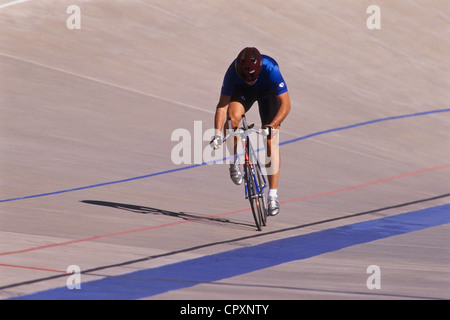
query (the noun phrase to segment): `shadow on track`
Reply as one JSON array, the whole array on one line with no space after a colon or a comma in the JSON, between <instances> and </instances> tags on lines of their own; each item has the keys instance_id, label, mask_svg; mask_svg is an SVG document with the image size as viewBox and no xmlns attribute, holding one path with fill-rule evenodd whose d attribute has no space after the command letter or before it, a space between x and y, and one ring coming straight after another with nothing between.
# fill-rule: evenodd
<instances>
[{"instance_id":1,"label":"shadow on track","mask_svg":"<svg viewBox=\"0 0 450 320\"><path fill-rule=\"evenodd\" d=\"M193 222L212 223L218 224L236 225L254 227L254 225L246 223L238 222L223 218L211 217L207 217L190 213L170 211L151 207L142 206L112 202L103 201L95 200L83 200L80 202L93 205L104 206L128 211L141 214L148 214L161 215L173 217L188 221L193 219Z\"/></svg>"}]
</instances>

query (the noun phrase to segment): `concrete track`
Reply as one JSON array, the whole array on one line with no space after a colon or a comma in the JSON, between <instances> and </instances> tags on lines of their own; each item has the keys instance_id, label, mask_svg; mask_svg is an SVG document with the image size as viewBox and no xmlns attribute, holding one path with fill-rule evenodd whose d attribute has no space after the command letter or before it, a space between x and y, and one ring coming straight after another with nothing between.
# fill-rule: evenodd
<instances>
[{"instance_id":1,"label":"concrete track","mask_svg":"<svg viewBox=\"0 0 450 320\"><path fill-rule=\"evenodd\" d=\"M0 298L207 299L450 299L450 217L450 7L447 0L376 1L381 10L381 29L369 30L366 25L368 1L228 1L51 0L0 1L0 149ZM170 154L179 141L170 141L175 129L187 129L194 139L194 122L202 123L202 133L211 128L224 71L243 46L255 46L278 61L291 95L292 109L280 133L282 162L279 192L281 211L262 232L256 231L242 189L231 183L226 165L195 162L194 150L189 164L174 165ZM81 268L82 290L66 289L67 267L75 264ZM80 6L82 29L68 30L69 5ZM380 266L381 289L368 289L369 265ZM343 229L347 243L330 250L326 245ZM126 281L136 272L141 276L142 288ZM244 269L247 256L264 261ZM247 117L259 122L256 105ZM363 242L359 229L375 238ZM416 221L401 213L420 212ZM208 276L195 278L191 270L200 270ZM110 279L122 279L118 287L110 286ZM293 254L312 250L308 258ZM436 222L427 216L438 209ZM149 290L157 281L160 291ZM181 285L174 288L167 284L172 281ZM207 150L207 135L201 149ZM380 222L383 230L375 234Z\"/></svg>"}]
</instances>

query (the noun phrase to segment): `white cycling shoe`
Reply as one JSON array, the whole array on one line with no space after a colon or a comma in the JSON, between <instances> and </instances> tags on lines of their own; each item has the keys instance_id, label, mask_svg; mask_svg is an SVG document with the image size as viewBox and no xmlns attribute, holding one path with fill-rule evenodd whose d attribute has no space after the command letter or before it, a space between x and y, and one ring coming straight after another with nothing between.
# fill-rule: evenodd
<instances>
[{"instance_id":1,"label":"white cycling shoe","mask_svg":"<svg viewBox=\"0 0 450 320\"><path fill-rule=\"evenodd\" d=\"M279 213L280 209L278 199L275 195L275 197L270 197L269 195L268 200L268 213L266 213L270 216L275 216Z\"/></svg>"},{"instance_id":2,"label":"white cycling shoe","mask_svg":"<svg viewBox=\"0 0 450 320\"><path fill-rule=\"evenodd\" d=\"M240 167L238 164L230 164L229 170L230 172L230 177L233 182L237 185L241 185L243 180L243 176L241 172Z\"/></svg>"}]
</instances>

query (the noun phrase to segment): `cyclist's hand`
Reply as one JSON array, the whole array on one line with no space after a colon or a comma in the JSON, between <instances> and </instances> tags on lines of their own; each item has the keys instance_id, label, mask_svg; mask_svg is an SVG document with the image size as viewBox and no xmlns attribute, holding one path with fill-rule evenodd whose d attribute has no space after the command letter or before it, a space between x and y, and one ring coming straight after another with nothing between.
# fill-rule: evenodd
<instances>
[{"instance_id":1,"label":"cyclist's hand","mask_svg":"<svg viewBox=\"0 0 450 320\"><path fill-rule=\"evenodd\" d=\"M223 140L221 136L219 135L215 135L212 139L209 145L215 150L219 148L223 144Z\"/></svg>"},{"instance_id":2,"label":"cyclist's hand","mask_svg":"<svg viewBox=\"0 0 450 320\"><path fill-rule=\"evenodd\" d=\"M268 137L266 138L268 139L272 139L274 134L274 127L272 126L267 126L262 130L264 131L263 135Z\"/></svg>"}]
</instances>

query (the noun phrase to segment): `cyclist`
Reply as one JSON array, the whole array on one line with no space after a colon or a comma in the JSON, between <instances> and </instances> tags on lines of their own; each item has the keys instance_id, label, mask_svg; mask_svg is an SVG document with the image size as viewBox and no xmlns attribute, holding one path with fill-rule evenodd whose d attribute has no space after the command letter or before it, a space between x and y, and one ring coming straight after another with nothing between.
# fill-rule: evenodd
<instances>
[{"instance_id":1,"label":"cyclist","mask_svg":"<svg viewBox=\"0 0 450 320\"><path fill-rule=\"evenodd\" d=\"M262 128L273 128L271 136L267 140L267 154L271 160L269 164L272 171L268 175L269 188L268 197L268 215L277 215L280 210L277 194L277 190L279 175L280 158L278 146L278 131L281 124L290 111L291 104L286 84L280 72L277 62L272 58L266 55L262 55L257 48L247 47L241 51L236 59L231 64L225 74L218 104L216 108L214 123L215 123L216 134L211 141L211 147L216 148L222 144L222 126L226 130L229 122L225 120L231 117L231 124L233 128L239 125L242 115L250 109L254 102L258 102ZM230 176L233 182L238 185L242 183L243 176L237 161L237 140L234 138L234 160L230 165Z\"/></svg>"}]
</instances>

